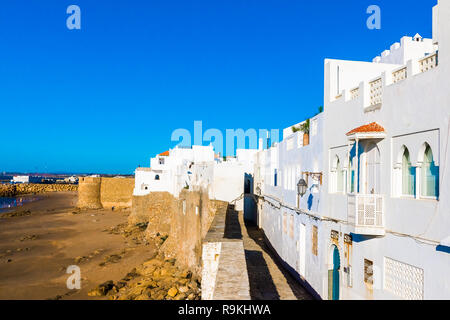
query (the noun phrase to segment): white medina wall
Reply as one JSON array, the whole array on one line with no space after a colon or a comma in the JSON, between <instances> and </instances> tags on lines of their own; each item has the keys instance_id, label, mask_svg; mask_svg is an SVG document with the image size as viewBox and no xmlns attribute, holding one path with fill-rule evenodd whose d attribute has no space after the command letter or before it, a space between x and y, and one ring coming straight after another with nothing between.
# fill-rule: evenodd
<instances>
[{"instance_id":1,"label":"white medina wall","mask_svg":"<svg viewBox=\"0 0 450 320\"><path fill-rule=\"evenodd\" d=\"M214 151L212 145L208 146L199 146L193 145L195 146L192 146L193 155L193 159L194 163L209 162L214 161Z\"/></svg>"},{"instance_id":2,"label":"white medina wall","mask_svg":"<svg viewBox=\"0 0 450 320\"><path fill-rule=\"evenodd\" d=\"M255 158L256 153L257 155L258 150L256 149L237 149L236 152L236 158L238 162L241 162L249 165L250 166L254 166Z\"/></svg>"},{"instance_id":3,"label":"white medina wall","mask_svg":"<svg viewBox=\"0 0 450 320\"><path fill-rule=\"evenodd\" d=\"M347 140L345 133L358 126L376 121L386 129L387 137L378 143L381 156L381 192L384 196L385 202L386 236L377 238L356 236L353 243L352 267L353 271L353 285L351 289L342 282L342 296L349 298L399 299L408 297L404 292L395 294L383 288L387 280L385 267L390 258L397 261L398 272L413 272L410 270L420 270L424 273L423 288L423 299L448 299L450 295L450 279L444 275L450 267L450 255L447 249L439 247L439 242L448 236L450 228L450 218L448 214L450 203L450 183L447 174L450 163L448 152L448 145L450 122L450 101L448 88L450 69L450 25L448 21L450 10L449 2L440 1L438 10L434 10L435 14L446 17L445 23L433 23L438 26L439 54L439 64L437 68L420 74L417 61L409 62L407 79L393 84L387 73L383 78L382 106L380 110L368 112L361 96L352 100L347 94L336 100L330 99L325 101L325 136L324 150L329 156L325 161L325 188L331 191L329 175L332 159L336 154L345 157ZM432 147L434 157L440 167L440 200L436 200L404 198L398 195L398 183L394 168L401 151L402 145L406 145L410 151L413 165L419 162L425 141ZM345 194L334 193L324 197L326 212L332 218L345 221L347 213L347 198ZM374 262L374 282L379 285L371 292L363 281L364 258ZM340 232L349 233L351 230L344 221L337 226ZM335 80L326 73L325 87Z\"/></svg>"},{"instance_id":4,"label":"white medina wall","mask_svg":"<svg viewBox=\"0 0 450 320\"><path fill-rule=\"evenodd\" d=\"M195 189L199 189L208 191L211 198L213 196L212 191L212 187L214 180L214 168L215 162L209 161L210 162L195 163L190 171L192 172L191 184Z\"/></svg>"},{"instance_id":5,"label":"white medina wall","mask_svg":"<svg viewBox=\"0 0 450 320\"><path fill-rule=\"evenodd\" d=\"M259 226L263 229L270 244L282 260L289 271L301 282L306 282L306 286L311 288L319 296L326 298L327 289L326 285L327 271L324 262L327 251L320 246L325 242L319 239L329 233L329 229L319 218L321 205L319 200L322 187L318 186L317 193L311 192L312 185L317 183L310 179L310 189L302 199L300 205L303 211L311 214L299 214L295 209L297 205L297 196L296 185L301 176L301 172L322 172L323 132L323 113L311 118L311 124L318 127L311 131L309 146L303 146L303 133L299 132L284 136L283 141L268 150L260 151L256 157L257 161L255 165L255 185L260 184L264 200L259 200L258 208ZM318 228L318 247L317 254L313 253L312 235L314 226ZM274 186L273 168L278 168L277 186Z\"/></svg>"},{"instance_id":6,"label":"white medina wall","mask_svg":"<svg viewBox=\"0 0 450 320\"><path fill-rule=\"evenodd\" d=\"M310 172L317 173L322 172L322 164L323 136L322 132L323 126L323 114L320 114L310 119L310 142L308 146L303 146L303 132L297 132L285 138L279 145L279 154L280 188L282 188L282 198L283 202L293 207L297 207L297 183L303 176L306 180L306 175L302 175L302 172ZM322 187L319 181L308 177L308 192L300 199L300 208L304 210L319 212L319 200Z\"/></svg>"},{"instance_id":7,"label":"white medina wall","mask_svg":"<svg viewBox=\"0 0 450 320\"><path fill-rule=\"evenodd\" d=\"M214 176L212 188L213 199L231 202L240 197L244 192L244 184L245 174L253 175L254 168L250 163L233 161L227 161L214 164ZM243 199L236 202L236 210L243 210Z\"/></svg>"}]
</instances>

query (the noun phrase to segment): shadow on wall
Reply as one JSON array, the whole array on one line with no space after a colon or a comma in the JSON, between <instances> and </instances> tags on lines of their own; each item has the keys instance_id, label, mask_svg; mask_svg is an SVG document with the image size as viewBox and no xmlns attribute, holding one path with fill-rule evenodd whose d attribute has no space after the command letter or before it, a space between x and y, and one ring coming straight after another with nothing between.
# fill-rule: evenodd
<instances>
[{"instance_id":1,"label":"shadow on wall","mask_svg":"<svg viewBox=\"0 0 450 320\"><path fill-rule=\"evenodd\" d=\"M439 245L436 247L436 251L444 252L445 253L449 253L450 255L450 247L445 246L441 245Z\"/></svg>"},{"instance_id":2,"label":"shadow on wall","mask_svg":"<svg viewBox=\"0 0 450 320\"><path fill-rule=\"evenodd\" d=\"M376 236L366 235L362 235L358 234L350 233L353 242L361 242L369 240L376 238L378 237Z\"/></svg>"},{"instance_id":3,"label":"shadow on wall","mask_svg":"<svg viewBox=\"0 0 450 320\"><path fill-rule=\"evenodd\" d=\"M311 210L313 203L313 201L314 197L311 193L308 198L307 205L308 203L308 210Z\"/></svg>"}]
</instances>

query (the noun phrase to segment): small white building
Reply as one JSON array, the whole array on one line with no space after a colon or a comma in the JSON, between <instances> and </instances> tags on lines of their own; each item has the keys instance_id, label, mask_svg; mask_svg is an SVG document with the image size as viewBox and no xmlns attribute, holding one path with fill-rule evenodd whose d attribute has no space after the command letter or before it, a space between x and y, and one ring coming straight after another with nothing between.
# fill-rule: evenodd
<instances>
[{"instance_id":1,"label":"small white building","mask_svg":"<svg viewBox=\"0 0 450 320\"><path fill-rule=\"evenodd\" d=\"M30 181L29 176L14 176L12 180L11 181L12 184L28 184Z\"/></svg>"},{"instance_id":2,"label":"small white building","mask_svg":"<svg viewBox=\"0 0 450 320\"><path fill-rule=\"evenodd\" d=\"M195 179L195 183L202 183L199 179L201 175L198 171L207 170L208 165L212 166L214 163L214 152L212 146L194 146L191 148L184 148L176 147L160 154L150 159L150 168L137 168L135 172L135 182L134 195L145 195L151 192L159 192L166 191L177 197L180 191L184 188L188 188L192 187ZM194 171L198 175L194 176Z\"/></svg>"}]
</instances>

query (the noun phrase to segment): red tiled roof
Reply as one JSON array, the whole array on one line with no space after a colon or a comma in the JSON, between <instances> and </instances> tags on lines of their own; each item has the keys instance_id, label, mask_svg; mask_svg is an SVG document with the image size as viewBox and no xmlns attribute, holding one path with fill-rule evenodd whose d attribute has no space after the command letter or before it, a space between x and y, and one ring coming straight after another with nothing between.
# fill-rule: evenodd
<instances>
[{"instance_id":1,"label":"red tiled roof","mask_svg":"<svg viewBox=\"0 0 450 320\"><path fill-rule=\"evenodd\" d=\"M361 126L350 131L346 134L348 136L357 133L368 133L381 132L385 132L385 129L380 125L375 122L372 122L372 123L365 125Z\"/></svg>"},{"instance_id":2,"label":"red tiled roof","mask_svg":"<svg viewBox=\"0 0 450 320\"><path fill-rule=\"evenodd\" d=\"M169 156L169 151L165 151L165 152L158 154L161 156Z\"/></svg>"}]
</instances>

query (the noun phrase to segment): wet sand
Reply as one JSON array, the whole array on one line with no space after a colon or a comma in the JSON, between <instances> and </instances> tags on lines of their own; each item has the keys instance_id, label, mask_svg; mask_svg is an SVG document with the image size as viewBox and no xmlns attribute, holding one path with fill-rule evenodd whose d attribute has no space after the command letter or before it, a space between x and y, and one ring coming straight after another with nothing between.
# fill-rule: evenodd
<instances>
[{"instance_id":1,"label":"wet sand","mask_svg":"<svg viewBox=\"0 0 450 320\"><path fill-rule=\"evenodd\" d=\"M94 286L111 279L119 279L125 275L134 267L153 257L157 248L152 244L147 244L107 231L110 229L126 222L130 211L126 209L121 211L101 210L78 211L75 207L77 199L77 192L59 192L42 194L42 200L31 202L15 209L15 213L27 212L27 214L9 217L0 213L0 299L98 299L87 294ZM69 265L78 265L81 270L81 290L69 290L65 284L70 275L65 272ZM112 254L116 258L104 264Z\"/></svg>"}]
</instances>

